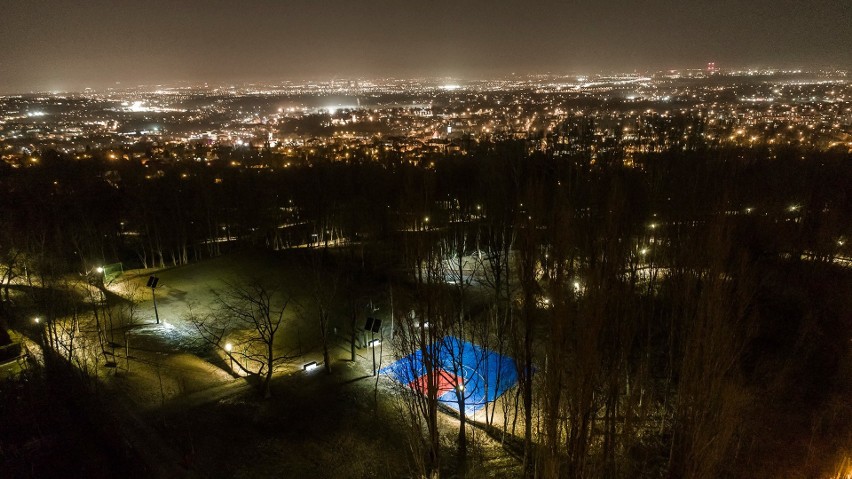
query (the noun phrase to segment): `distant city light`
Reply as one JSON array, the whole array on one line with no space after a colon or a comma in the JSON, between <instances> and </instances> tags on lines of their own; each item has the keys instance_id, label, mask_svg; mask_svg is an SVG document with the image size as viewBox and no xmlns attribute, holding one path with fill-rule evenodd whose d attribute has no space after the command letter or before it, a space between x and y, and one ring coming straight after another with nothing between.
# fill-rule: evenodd
<instances>
[{"instance_id":1,"label":"distant city light","mask_svg":"<svg viewBox=\"0 0 852 479\"><path fill-rule=\"evenodd\" d=\"M129 106L128 110L134 112L142 112L149 111L149 109L144 106L144 102L140 101L135 101Z\"/></svg>"}]
</instances>

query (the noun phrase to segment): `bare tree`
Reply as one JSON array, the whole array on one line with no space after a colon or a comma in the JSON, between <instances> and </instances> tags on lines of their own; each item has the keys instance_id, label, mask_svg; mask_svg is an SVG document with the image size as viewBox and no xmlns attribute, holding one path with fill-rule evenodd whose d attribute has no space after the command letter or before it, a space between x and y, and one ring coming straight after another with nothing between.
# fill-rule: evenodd
<instances>
[{"instance_id":1,"label":"bare tree","mask_svg":"<svg viewBox=\"0 0 852 479\"><path fill-rule=\"evenodd\" d=\"M137 323L139 319L139 304L141 300L143 286L139 282L133 281L125 281L123 284L123 294L119 297L115 298L111 298L104 308L104 312L110 329L110 341L113 346L115 345L114 335L116 329L123 335L126 365L126 369L129 370L130 355L129 354L129 342L128 333Z\"/></svg>"},{"instance_id":2,"label":"bare tree","mask_svg":"<svg viewBox=\"0 0 852 479\"><path fill-rule=\"evenodd\" d=\"M449 232L440 245L441 261L436 265L440 278L449 283L452 298L448 310L442 315L445 322L443 329L462 341L454 342L442 342L443 351L450 360L454 379L452 385L456 392L459 414L458 450L462 461L467 454L466 415L466 402L471 396L471 389L465 390L465 377L476 372L483 358L465 350L464 341L468 336L473 337L472 331L467 331L466 320L468 313L468 295L473 280L479 272L480 262L474 259L479 252L475 250L472 256L468 255L471 247L468 233L463 225L450 228ZM476 364L466 364L474 355Z\"/></svg>"},{"instance_id":3,"label":"bare tree","mask_svg":"<svg viewBox=\"0 0 852 479\"><path fill-rule=\"evenodd\" d=\"M401 304L410 303L398 309L397 317L402 319L394 337L395 350L402 356L409 359L401 366L406 369L405 377L414 380L403 390L402 397L410 425L419 433L411 446L416 452L415 464L422 466L421 473L422 477L434 477L441 468L441 447L438 418L438 399L441 394L440 388L443 377L442 370L440 341L445 335L445 306L449 302L444 293L442 260L428 236L419 235L407 244L410 263L413 267L415 286L410 301L400 301Z\"/></svg>"},{"instance_id":4,"label":"bare tree","mask_svg":"<svg viewBox=\"0 0 852 479\"><path fill-rule=\"evenodd\" d=\"M743 409L750 399L738 366L748 334L758 279L747 258L731 251L729 232L723 225L712 225L703 241L707 270L681 278L674 293L674 313L684 317L678 342L682 349L675 354L681 361L677 364L679 376L673 411L673 437L670 445L669 466L669 477L688 477L703 478L718 477L736 442L743 420Z\"/></svg>"},{"instance_id":5,"label":"bare tree","mask_svg":"<svg viewBox=\"0 0 852 479\"><path fill-rule=\"evenodd\" d=\"M8 303L10 300L10 287L15 280L20 276L24 274L25 267L22 263L23 256L19 250L13 247L3 244L3 251L0 255L0 282L0 286L2 286L2 301Z\"/></svg>"},{"instance_id":6,"label":"bare tree","mask_svg":"<svg viewBox=\"0 0 852 479\"><path fill-rule=\"evenodd\" d=\"M439 389L442 378L440 358L441 353L440 340L442 335L440 322L428 304L423 307L416 307L413 314L399 314L401 324L394 338L395 350L401 354L412 353L403 357L408 359L400 364L405 369L404 376L414 380L409 384L400 386L400 397L407 421L414 433L410 440L410 446L414 454L414 461L422 477L433 477L437 475L441 465L438 398L442 393Z\"/></svg>"},{"instance_id":7,"label":"bare tree","mask_svg":"<svg viewBox=\"0 0 852 479\"><path fill-rule=\"evenodd\" d=\"M330 252L326 246L321 249L310 250L309 255L306 275L310 280L310 293L314 309L308 314L315 315L319 327L323 353L323 366L327 374L331 374L332 370L329 350L330 342L330 329L331 309L336 299L341 273L338 265L331 264Z\"/></svg>"},{"instance_id":8,"label":"bare tree","mask_svg":"<svg viewBox=\"0 0 852 479\"><path fill-rule=\"evenodd\" d=\"M249 375L260 379L260 390L265 398L271 397L270 383L274 372L280 365L299 356L295 354L284 354L276 350L276 340L281 327L284 323L284 315L290 301L289 297L275 293L256 281L243 284L227 284L227 290L215 294L219 306L217 312L223 320L218 321L211 315L200 317L195 315L190 311L189 318L205 342L225 351L224 338L234 338L227 353L240 370Z\"/></svg>"}]
</instances>

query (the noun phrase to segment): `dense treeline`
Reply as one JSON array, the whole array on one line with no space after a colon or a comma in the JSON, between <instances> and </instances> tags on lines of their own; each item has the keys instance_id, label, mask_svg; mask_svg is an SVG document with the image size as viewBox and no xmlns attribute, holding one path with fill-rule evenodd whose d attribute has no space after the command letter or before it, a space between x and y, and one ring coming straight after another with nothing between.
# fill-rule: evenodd
<instances>
[{"instance_id":1,"label":"dense treeline","mask_svg":"<svg viewBox=\"0 0 852 479\"><path fill-rule=\"evenodd\" d=\"M310 234L350 238L364 233L386 238L391 230L413 225L419 217L431 214L438 220L457 220L480 205L490 216L511 214L522 203L522 191L536 175L552 180L541 188L560 187L573 210L580 212L599 204L615 185L631 195L628 214L639 224L646 224L655 212L660 218L698 220L728 211L742 212L751 207L759 215L798 206L801 221L775 243L834 252L849 215L846 193L849 182L848 154L790 150L770 153L753 150L719 150L651 155L637 159L638 169L593 165L585 159L554 158L545 153L530 154L523 142L480 145L468 156L431 159L418 166L396 161L347 163L314 161L300 166L257 169L231 166L226 162L179 162L171 163L112 160L97 155L91 160L78 161L55 151L44 152L39 165L20 169L4 168L0 174L4 229L11 238L3 243L22 251L26 243L40 243L75 270L91 264L118 261L143 267L173 265L220 254L223 246L251 243L280 247L310 240Z\"/></svg>"},{"instance_id":2,"label":"dense treeline","mask_svg":"<svg viewBox=\"0 0 852 479\"><path fill-rule=\"evenodd\" d=\"M583 156L555 156L520 141L481 145L464 157L431 158L418 165L394 161L341 163L316 161L284 168L258 169L203 162L160 164L97 159L78 161L47 151L38 166L0 171L0 210L3 284L89 271L97 265L115 262L141 267L179 265L249 245L273 248L344 245L364 257L380 258L386 275L403 284L393 307L400 322L396 343L404 351L421 350L428 363L423 395L405 395L416 464L424 475L446 468L438 427L438 372L428 364L437 340L449 334L515 357L520 385L485 411L485 424L508 446L515 443L526 475L540 477L769 477L823 474L852 450L852 411L848 405L851 383L849 238L852 234L852 169L848 153L803 151L717 150L663 153L636 158L632 168ZM468 451L467 418L461 415L457 442L461 468ZM343 295L338 300L356 305L363 300Z\"/></svg>"}]
</instances>

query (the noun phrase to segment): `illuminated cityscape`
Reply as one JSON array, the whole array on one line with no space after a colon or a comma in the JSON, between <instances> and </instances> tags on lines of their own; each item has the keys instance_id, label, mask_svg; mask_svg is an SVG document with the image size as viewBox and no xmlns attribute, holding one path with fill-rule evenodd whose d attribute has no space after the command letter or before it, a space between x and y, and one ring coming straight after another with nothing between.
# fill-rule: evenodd
<instances>
[{"instance_id":1,"label":"illuminated cityscape","mask_svg":"<svg viewBox=\"0 0 852 479\"><path fill-rule=\"evenodd\" d=\"M852 90L845 71L718 71L689 70L589 78L539 76L499 80L449 83L439 80L358 80L300 84L162 88L9 96L1 98L4 115L0 124L3 160L17 168L38 161L37 152L50 148L82 158L101 150L111 159L180 162L233 158L233 166L284 167L320 158L341 161L377 160L391 152L417 165L435 154L466 154L473 144L514 139L530 140L529 148L561 154L589 151L593 162L617 151L620 159L630 166L636 154L686 149L735 147L777 149L787 147L848 151L852 146Z\"/></svg>"},{"instance_id":2,"label":"illuminated cityscape","mask_svg":"<svg viewBox=\"0 0 852 479\"><path fill-rule=\"evenodd\" d=\"M6 2L0 10L0 386L0 478L350 478L697 479L852 478L852 48L850 6L838 1L667 2L439 1L142 2L42 2Z\"/></svg>"}]
</instances>

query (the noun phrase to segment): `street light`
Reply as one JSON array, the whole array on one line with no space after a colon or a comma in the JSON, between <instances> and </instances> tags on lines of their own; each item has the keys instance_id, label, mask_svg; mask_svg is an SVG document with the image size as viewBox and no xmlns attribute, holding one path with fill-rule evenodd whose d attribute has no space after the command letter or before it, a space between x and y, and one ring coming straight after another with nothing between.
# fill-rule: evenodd
<instances>
[{"instance_id":1,"label":"street light","mask_svg":"<svg viewBox=\"0 0 852 479\"><path fill-rule=\"evenodd\" d=\"M102 274L104 272L104 268L100 266L99 265L96 269L96 272L100 274Z\"/></svg>"},{"instance_id":2,"label":"street light","mask_svg":"<svg viewBox=\"0 0 852 479\"><path fill-rule=\"evenodd\" d=\"M33 320L35 324L39 324L40 322L40 317L34 317Z\"/></svg>"}]
</instances>

